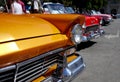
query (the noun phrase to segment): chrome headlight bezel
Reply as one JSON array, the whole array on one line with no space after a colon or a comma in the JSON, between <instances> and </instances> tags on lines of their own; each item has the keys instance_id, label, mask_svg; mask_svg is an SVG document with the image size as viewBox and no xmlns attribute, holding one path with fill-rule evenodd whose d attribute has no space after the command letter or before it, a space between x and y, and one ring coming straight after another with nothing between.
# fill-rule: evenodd
<instances>
[{"instance_id":1,"label":"chrome headlight bezel","mask_svg":"<svg viewBox=\"0 0 120 82\"><path fill-rule=\"evenodd\" d=\"M75 24L72 29L71 32L71 38L72 42L76 45L81 43L82 41L82 32L83 34L82 30L82 26L79 24Z\"/></svg>"}]
</instances>

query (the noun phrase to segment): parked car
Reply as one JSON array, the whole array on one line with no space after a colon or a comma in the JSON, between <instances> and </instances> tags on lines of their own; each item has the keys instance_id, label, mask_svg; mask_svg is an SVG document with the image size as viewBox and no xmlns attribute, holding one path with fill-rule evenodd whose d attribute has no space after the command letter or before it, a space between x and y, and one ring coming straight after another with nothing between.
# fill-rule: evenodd
<instances>
[{"instance_id":1,"label":"parked car","mask_svg":"<svg viewBox=\"0 0 120 82\"><path fill-rule=\"evenodd\" d=\"M101 27L97 18L95 17L90 16L88 15L84 15L85 17L85 25L83 25L84 32L83 33L84 41L88 41L94 38L103 34L103 29L101 29Z\"/></svg>"},{"instance_id":2,"label":"parked car","mask_svg":"<svg viewBox=\"0 0 120 82\"><path fill-rule=\"evenodd\" d=\"M108 14L101 14L99 11L91 10L91 15L94 16L98 17L99 16L103 17L102 25L104 25L109 24L112 20L112 16Z\"/></svg>"},{"instance_id":3,"label":"parked car","mask_svg":"<svg viewBox=\"0 0 120 82\"><path fill-rule=\"evenodd\" d=\"M83 15L85 16L85 22L83 26L83 40L82 38L83 42L84 42L88 41L95 37L103 34L104 32L104 30L100 28L102 27L100 26L102 22L102 17L97 17L99 16L95 17L97 16L92 16L88 13L85 11L83 11L82 14ZM65 7L67 13L73 14L74 13L75 15L75 12L72 7ZM79 14L79 13L78 12L78 14Z\"/></svg>"},{"instance_id":4,"label":"parked car","mask_svg":"<svg viewBox=\"0 0 120 82\"><path fill-rule=\"evenodd\" d=\"M5 13L1 13L0 16L0 45L0 82L51 82L63 82L67 81L68 82L72 80L85 68L85 63L84 65L83 59L79 53L76 53L76 45L80 43L81 41L81 37L80 39L81 33L81 27L80 23L83 24L85 19L84 16L76 15L66 15L64 14L58 15L48 14L50 15L37 14L17 15L7 14Z\"/></svg>"},{"instance_id":5,"label":"parked car","mask_svg":"<svg viewBox=\"0 0 120 82\"><path fill-rule=\"evenodd\" d=\"M82 14L86 15L87 16L97 18L98 21L101 26L103 22L103 17L94 15L93 16L89 10L83 10Z\"/></svg>"}]
</instances>

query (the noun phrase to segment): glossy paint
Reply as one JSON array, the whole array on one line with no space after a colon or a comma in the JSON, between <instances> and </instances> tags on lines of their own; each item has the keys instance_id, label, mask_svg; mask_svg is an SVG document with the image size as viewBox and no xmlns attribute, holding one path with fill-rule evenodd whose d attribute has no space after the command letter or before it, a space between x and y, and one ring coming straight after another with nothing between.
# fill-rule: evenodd
<instances>
[{"instance_id":1,"label":"glossy paint","mask_svg":"<svg viewBox=\"0 0 120 82\"><path fill-rule=\"evenodd\" d=\"M25 16L16 16L4 14L0 14L0 25L1 23L0 34L0 67L1 67L13 64L17 62L19 62L33 57L51 50L61 47L66 46L68 39L66 35L62 34L60 34L60 32L55 26L48 22L40 18L38 18L32 17L32 18Z\"/></svg>"},{"instance_id":2,"label":"glossy paint","mask_svg":"<svg viewBox=\"0 0 120 82\"><path fill-rule=\"evenodd\" d=\"M103 17L94 15L90 15L90 16L95 17L98 19L99 22L99 24L102 19L103 21Z\"/></svg>"},{"instance_id":3,"label":"glossy paint","mask_svg":"<svg viewBox=\"0 0 120 82\"><path fill-rule=\"evenodd\" d=\"M97 18L95 17L90 16L86 15L85 16L86 21L85 19L86 27L90 27L95 25L99 25L99 22Z\"/></svg>"},{"instance_id":4,"label":"glossy paint","mask_svg":"<svg viewBox=\"0 0 120 82\"><path fill-rule=\"evenodd\" d=\"M65 35L69 35L69 32L73 25L77 23L84 23L84 16L72 15L54 15L56 16L50 15L18 15L4 14L0 14L0 26L1 24L0 33L0 67L4 67L8 65L11 65L36 56L41 54L58 48L67 46L70 41L70 37L69 37ZM72 43L69 45L73 45ZM66 19L64 18L67 17Z\"/></svg>"},{"instance_id":5,"label":"glossy paint","mask_svg":"<svg viewBox=\"0 0 120 82\"><path fill-rule=\"evenodd\" d=\"M76 14L34 14L34 16L40 18L44 19L48 21L57 27L61 32L62 33L66 33L70 27L76 24L78 24L83 25L83 24L85 20L85 16ZM33 16L31 13L29 16Z\"/></svg>"}]
</instances>

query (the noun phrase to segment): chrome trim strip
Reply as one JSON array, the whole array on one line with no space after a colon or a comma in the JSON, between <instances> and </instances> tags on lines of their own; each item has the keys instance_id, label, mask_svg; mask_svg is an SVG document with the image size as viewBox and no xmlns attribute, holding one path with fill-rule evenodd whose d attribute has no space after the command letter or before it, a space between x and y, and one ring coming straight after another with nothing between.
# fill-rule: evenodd
<instances>
[{"instance_id":1,"label":"chrome trim strip","mask_svg":"<svg viewBox=\"0 0 120 82\"><path fill-rule=\"evenodd\" d=\"M7 67L1 68L0 69L0 73L10 70L15 69L17 67L14 65L12 65Z\"/></svg>"}]
</instances>

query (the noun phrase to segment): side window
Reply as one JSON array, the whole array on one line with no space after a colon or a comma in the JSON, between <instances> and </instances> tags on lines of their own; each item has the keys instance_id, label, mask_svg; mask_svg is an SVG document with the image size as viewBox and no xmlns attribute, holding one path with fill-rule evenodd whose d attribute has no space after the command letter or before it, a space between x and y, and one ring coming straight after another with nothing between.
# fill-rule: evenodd
<instances>
[{"instance_id":1,"label":"side window","mask_svg":"<svg viewBox=\"0 0 120 82\"><path fill-rule=\"evenodd\" d=\"M43 8L48 8L47 5L43 5Z\"/></svg>"}]
</instances>

